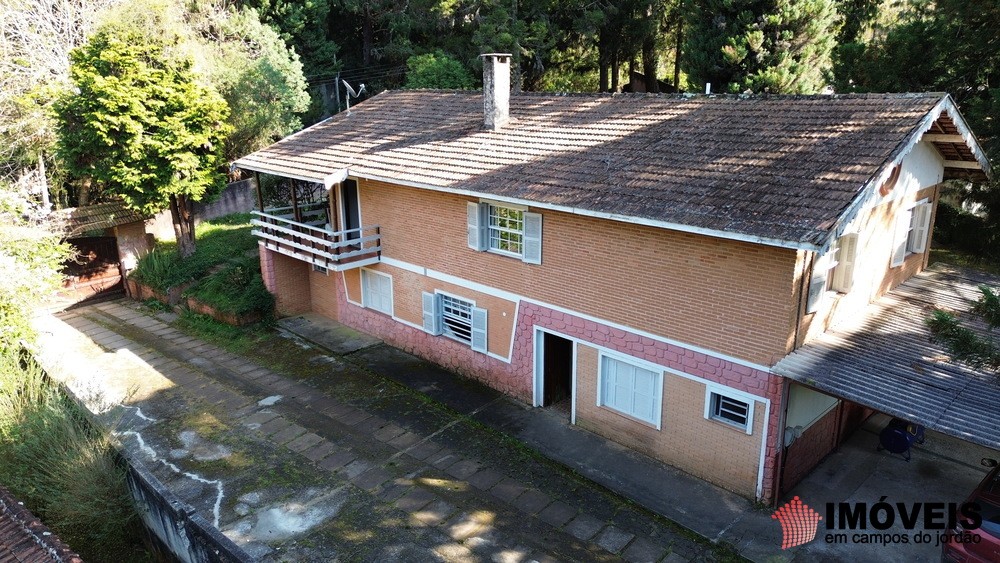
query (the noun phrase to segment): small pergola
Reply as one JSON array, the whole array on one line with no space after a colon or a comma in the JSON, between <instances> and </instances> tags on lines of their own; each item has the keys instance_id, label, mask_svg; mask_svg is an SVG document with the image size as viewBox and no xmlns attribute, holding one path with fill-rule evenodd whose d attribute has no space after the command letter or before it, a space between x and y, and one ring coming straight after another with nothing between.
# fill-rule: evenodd
<instances>
[{"instance_id":1,"label":"small pergola","mask_svg":"<svg viewBox=\"0 0 1000 563\"><path fill-rule=\"evenodd\" d=\"M254 235L260 238L260 244L268 249L311 264L326 271L343 271L379 262L381 258L380 229L378 225L361 226L359 221L350 222L349 217L359 215L347 207L356 206L356 182L349 178L345 169L318 179L284 170L262 169L258 166L250 167L240 164L240 168L254 172L257 206L253 213ZM273 178L274 193L265 194L261 173ZM344 195L353 182L355 196L353 201Z\"/></svg>"}]
</instances>

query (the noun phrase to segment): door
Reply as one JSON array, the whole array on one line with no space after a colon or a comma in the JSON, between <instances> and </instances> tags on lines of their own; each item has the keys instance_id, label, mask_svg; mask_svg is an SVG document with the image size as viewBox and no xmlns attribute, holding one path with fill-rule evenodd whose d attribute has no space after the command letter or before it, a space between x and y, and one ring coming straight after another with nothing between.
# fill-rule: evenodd
<instances>
[{"instance_id":1,"label":"door","mask_svg":"<svg viewBox=\"0 0 1000 563\"><path fill-rule=\"evenodd\" d=\"M547 407L562 404L568 407L572 394L573 344L571 340L549 333L543 333L542 371L543 375L543 396L542 405Z\"/></svg>"},{"instance_id":2,"label":"door","mask_svg":"<svg viewBox=\"0 0 1000 563\"><path fill-rule=\"evenodd\" d=\"M358 196L358 186L356 180L347 179L342 183L340 192L341 194L342 226L342 230L349 231L345 236L345 239L352 240L360 237L360 232L355 229L360 229L361 225L359 201Z\"/></svg>"}]
</instances>

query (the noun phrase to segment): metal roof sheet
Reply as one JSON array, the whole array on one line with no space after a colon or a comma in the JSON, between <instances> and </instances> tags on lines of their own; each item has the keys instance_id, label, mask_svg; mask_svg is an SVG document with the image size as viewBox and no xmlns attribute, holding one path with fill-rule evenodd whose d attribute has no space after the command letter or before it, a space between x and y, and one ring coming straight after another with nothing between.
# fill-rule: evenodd
<instances>
[{"instance_id":1,"label":"metal roof sheet","mask_svg":"<svg viewBox=\"0 0 1000 563\"><path fill-rule=\"evenodd\" d=\"M935 265L912 278L870 306L866 313L849 322L840 324L787 356L771 368L773 372L819 390L938 431L996 449L1000 449L1000 376L953 362L942 345L932 342L925 321L936 306L960 313L968 311L981 294L978 288L981 283L1000 288L1000 278L943 265Z\"/></svg>"}]
</instances>

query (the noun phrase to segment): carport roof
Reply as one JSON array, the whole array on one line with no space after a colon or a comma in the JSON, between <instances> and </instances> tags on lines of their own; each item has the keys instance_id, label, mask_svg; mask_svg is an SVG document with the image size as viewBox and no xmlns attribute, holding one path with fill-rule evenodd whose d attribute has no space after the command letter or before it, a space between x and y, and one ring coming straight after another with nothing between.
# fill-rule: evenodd
<instances>
[{"instance_id":1,"label":"carport roof","mask_svg":"<svg viewBox=\"0 0 1000 563\"><path fill-rule=\"evenodd\" d=\"M869 310L855 320L839 325L779 361L771 370L775 373L822 391L990 448L1000 449L1000 377L952 362L942 345L932 342L925 322L935 307L958 313L968 311L981 294L978 285L1000 286L1000 278L942 265L936 265L914 277L870 306Z\"/></svg>"}]
</instances>

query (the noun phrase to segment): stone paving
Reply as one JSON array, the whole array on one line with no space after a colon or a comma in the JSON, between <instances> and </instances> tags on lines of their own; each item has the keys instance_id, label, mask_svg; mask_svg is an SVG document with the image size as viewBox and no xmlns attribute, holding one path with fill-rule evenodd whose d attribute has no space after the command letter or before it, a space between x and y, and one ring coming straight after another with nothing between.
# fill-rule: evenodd
<instances>
[{"instance_id":1,"label":"stone paving","mask_svg":"<svg viewBox=\"0 0 1000 563\"><path fill-rule=\"evenodd\" d=\"M531 455L518 445L474 425L461 415L429 404L337 354L323 357L328 376L316 381L296 379L199 340L172 326L173 314L154 315L130 301L116 301L84 307L42 319L42 362L81 396L100 394L92 409L104 412L112 402L130 406L119 414L118 430L124 445L145 456L154 472L253 556L270 561L300 560L593 561L680 561L716 559L713 546L691 538L663 519L636 507L560 467Z\"/></svg>"}]
</instances>

